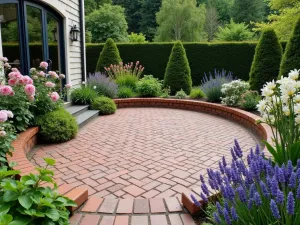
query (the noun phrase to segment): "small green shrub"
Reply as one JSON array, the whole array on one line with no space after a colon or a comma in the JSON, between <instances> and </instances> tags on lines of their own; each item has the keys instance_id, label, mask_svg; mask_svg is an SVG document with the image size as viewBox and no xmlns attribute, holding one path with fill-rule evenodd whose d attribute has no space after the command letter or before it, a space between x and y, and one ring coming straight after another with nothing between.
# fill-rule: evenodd
<instances>
[{"instance_id":1,"label":"small green shrub","mask_svg":"<svg viewBox=\"0 0 300 225\"><path fill-rule=\"evenodd\" d=\"M222 87L221 91L224 97L221 97L222 101L222 105L223 104L230 106L237 106L240 100L242 94L246 92L250 87L249 83L244 81L238 80L231 81L233 82L223 84Z\"/></svg>"},{"instance_id":2,"label":"small green shrub","mask_svg":"<svg viewBox=\"0 0 300 225\"><path fill-rule=\"evenodd\" d=\"M125 86L121 87L120 87L118 91L118 98L131 98L136 96L136 94L132 89L132 88Z\"/></svg>"},{"instance_id":3,"label":"small green shrub","mask_svg":"<svg viewBox=\"0 0 300 225\"><path fill-rule=\"evenodd\" d=\"M124 87L128 87L132 89L132 90L136 90L137 83L139 80L140 79L136 76L132 74L122 74L124 75L117 76L115 80L116 84L120 87L118 88Z\"/></svg>"},{"instance_id":4,"label":"small green shrub","mask_svg":"<svg viewBox=\"0 0 300 225\"><path fill-rule=\"evenodd\" d=\"M164 83L164 87L169 86L171 90L171 94L175 94L178 91L182 89L185 92L189 94L192 87L191 69L190 68L185 49L183 45L183 44L179 41L174 44L174 45L172 49L168 64L165 72Z\"/></svg>"},{"instance_id":5,"label":"small green shrub","mask_svg":"<svg viewBox=\"0 0 300 225\"><path fill-rule=\"evenodd\" d=\"M56 143L60 142L64 142L74 138L78 131L78 126L75 118L69 113L64 109L63 108L61 109L56 111L50 112L37 118L37 123L40 127L40 133L39 133L42 139L48 142Z\"/></svg>"},{"instance_id":6,"label":"small green shrub","mask_svg":"<svg viewBox=\"0 0 300 225\"><path fill-rule=\"evenodd\" d=\"M247 91L241 96L241 100L240 100L239 104L241 108L247 111L253 111L257 109L257 106L261 98L258 92L254 91Z\"/></svg>"},{"instance_id":7,"label":"small green shrub","mask_svg":"<svg viewBox=\"0 0 300 225\"><path fill-rule=\"evenodd\" d=\"M83 86L79 88L77 88L72 90L71 95L71 97L73 104L78 105L90 105L95 98L97 97L97 92L91 88L89 87Z\"/></svg>"},{"instance_id":8,"label":"small green shrub","mask_svg":"<svg viewBox=\"0 0 300 225\"><path fill-rule=\"evenodd\" d=\"M115 112L117 108L115 102L111 99L107 97L103 96L96 98L92 103L92 104L91 108L95 110L99 110L99 113L102 115L109 115L115 113Z\"/></svg>"},{"instance_id":9,"label":"small green shrub","mask_svg":"<svg viewBox=\"0 0 300 225\"><path fill-rule=\"evenodd\" d=\"M108 67L111 65L115 65L119 64L122 60L118 49L113 39L109 38L108 38L100 54L97 64L96 68L96 72L103 72L105 71L104 67Z\"/></svg>"},{"instance_id":10,"label":"small green shrub","mask_svg":"<svg viewBox=\"0 0 300 225\"><path fill-rule=\"evenodd\" d=\"M162 91L162 82L155 78L151 75L146 75L138 82L137 83L137 87L136 89L139 96L144 97L156 97L160 95Z\"/></svg>"},{"instance_id":11,"label":"small green shrub","mask_svg":"<svg viewBox=\"0 0 300 225\"><path fill-rule=\"evenodd\" d=\"M188 96L182 89L175 94L175 98L180 99L186 99Z\"/></svg>"},{"instance_id":12,"label":"small green shrub","mask_svg":"<svg viewBox=\"0 0 300 225\"><path fill-rule=\"evenodd\" d=\"M192 99L200 99L205 97L205 95L200 88L201 87L193 87L190 93L189 97Z\"/></svg>"},{"instance_id":13,"label":"small green shrub","mask_svg":"<svg viewBox=\"0 0 300 225\"><path fill-rule=\"evenodd\" d=\"M169 98L170 96L170 87L165 87L164 89L163 87L162 93L160 97L163 98Z\"/></svg>"}]
</instances>

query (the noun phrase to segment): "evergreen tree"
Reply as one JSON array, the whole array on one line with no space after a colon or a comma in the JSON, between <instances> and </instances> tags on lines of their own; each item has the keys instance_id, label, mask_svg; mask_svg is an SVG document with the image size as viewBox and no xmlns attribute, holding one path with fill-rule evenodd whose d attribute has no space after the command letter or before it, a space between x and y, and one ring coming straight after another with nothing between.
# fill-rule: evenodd
<instances>
[{"instance_id":1,"label":"evergreen tree","mask_svg":"<svg viewBox=\"0 0 300 225\"><path fill-rule=\"evenodd\" d=\"M166 87L170 87L171 93L172 94L174 94L182 89L185 93L189 94L191 90L192 86L192 83L191 72L189 64L183 44L179 41L174 44L167 66L164 78L164 86Z\"/></svg>"},{"instance_id":2,"label":"evergreen tree","mask_svg":"<svg viewBox=\"0 0 300 225\"><path fill-rule=\"evenodd\" d=\"M101 53L100 54L97 64L96 68L96 72L102 71L101 72L105 71L104 70L104 67L109 67L112 63L112 65L116 65L120 63L122 60L120 56L119 51L113 39L109 38L106 42Z\"/></svg>"},{"instance_id":3,"label":"evergreen tree","mask_svg":"<svg viewBox=\"0 0 300 225\"><path fill-rule=\"evenodd\" d=\"M299 21L297 21L293 31L293 33L287 45L281 64L280 72L279 76L287 76L290 71L291 70L298 69L299 71L300 67L300 16L298 20Z\"/></svg>"},{"instance_id":4,"label":"evergreen tree","mask_svg":"<svg viewBox=\"0 0 300 225\"><path fill-rule=\"evenodd\" d=\"M269 82L277 79L278 74L280 66L280 62L282 57L282 47L274 30L272 29L266 29L262 34L258 44L255 51L255 54L250 73L250 85L252 90L260 91L260 90L266 82Z\"/></svg>"},{"instance_id":5,"label":"evergreen tree","mask_svg":"<svg viewBox=\"0 0 300 225\"><path fill-rule=\"evenodd\" d=\"M264 0L234 0L234 2L232 12L232 16L235 22L241 23L243 22L247 23L254 22L259 22L264 20L265 9L265 5Z\"/></svg>"}]
</instances>

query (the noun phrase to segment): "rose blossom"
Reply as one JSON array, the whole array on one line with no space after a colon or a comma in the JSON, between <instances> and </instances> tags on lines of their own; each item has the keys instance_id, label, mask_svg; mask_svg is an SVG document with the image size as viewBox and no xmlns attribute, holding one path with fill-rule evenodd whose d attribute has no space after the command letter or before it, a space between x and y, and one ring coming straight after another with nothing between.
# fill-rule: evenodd
<instances>
[{"instance_id":1,"label":"rose blossom","mask_svg":"<svg viewBox=\"0 0 300 225\"><path fill-rule=\"evenodd\" d=\"M34 67L30 69L30 73L35 73L36 71L36 67L35 69Z\"/></svg>"},{"instance_id":2,"label":"rose blossom","mask_svg":"<svg viewBox=\"0 0 300 225\"><path fill-rule=\"evenodd\" d=\"M14 85L18 84L18 80L16 79L10 79L9 78L8 83L10 86L16 86Z\"/></svg>"},{"instance_id":3,"label":"rose blossom","mask_svg":"<svg viewBox=\"0 0 300 225\"><path fill-rule=\"evenodd\" d=\"M28 75L24 76L21 78L22 82L20 83L23 83L25 85L29 84L33 84L33 80L28 76L26 76Z\"/></svg>"},{"instance_id":4,"label":"rose blossom","mask_svg":"<svg viewBox=\"0 0 300 225\"><path fill-rule=\"evenodd\" d=\"M27 84L24 89L25 92L27 96L34 96L35 94L35 86L31 84Z\"/></svg>"},{"instance_id":5,"label":"rose blossom","mask_svg":"<svg viewBox=\"0 0 300 225\"><path fill-rule=\"evenodd\" d=\"M42 71L41 70L38 74L38 76L43 77L45 77L45 73Z\"/></svg>"},{"instance_id":6,"label":"rose blossom","mask_svg":"<svg viewBox=\"0 0 300 225\"><path fill-rule=\"evenodd\" d=\"M40 63L40 67L44 69L47 69L48 67L48 63L43 61L43 62Z\"/></svg>"},{"instance_id":7,"label":"rose blossom","mask_svg":"<svg viewBox=\"0 0 300 225\"><path fill-rule=\"evenodd\" d=\"M14 117L13 113L9 110L0 110L6 113L8 117L9 118L13 118Z\"/></svg>"},{"instance_id":8,"label":"rose blossom","mask_svg":"<svg viewBox=\"0 0 300 225\"><path fill-rule=\"evenodd\" d=\"M49 81L45 83L45 86L51 88L55 87L55 84Z\"/></svg>"},{"instance_id":9,"label":"rose blossom","mask_svg":"<svg viewBox=\"0 0 300 225\"><path fill-rule=\"evenodd\" d=\"M59 78L59 77L57 73L53 71L49 71L48 74L53 78L57 78L55 79Z\"/></svg>"},{"instance_id":10,"label":"rose blossom","mask_svg":"<svg viewBox=\"0 0 300 225\"><path fill-rule=\"evenodd\" d=\"M9 86L4 86L0 87L0 94L6 96L10 95L13 91L11 87Z\"/></svg>"},{"instance_id":11,"label":"rose blossom","mask_svg":"<svg viewBox=\"0 0 300 225\"><path fill-rule=\"evenodd\" d=\"M51 100L54 102L56 102L60 97L58 93L56 92L52 92L50 95Z\"/></svg>"},{"instance_id":12,"label":"rose blossom","mask_svg":"<svg viewBox=\"0 0 300 225\"><path fill-rule=\"evenodd\" d=\"M8 117L7 113L3 110L1 110L0 113L0 122L4 122L7 121Z\"/></svg>"},{"instance_id":13,"label":"rose blossom","mask_svg":"<svg viewBox=\"0 0 300 225\"><path fill-rule=\"evenodd\" d=\"M9 96L14 96L16 94L14 93L16 92L12 91Z\"/></svg>"},{"instance_id":14,"label":"rose blossom","mask_svg":"<svg viewBox=\"0 0 300 225\"><path fill-rule=\"evenodd\" d=\"M34 80L38 79L38 76L34 76L32 77Z\"/></svg>"},{"instance_id":15,"label":"rose blossom","mask_svg":"<svg viewBox=\"0 0 300 225\"><path fill-rule=\"evenodd\" d=\"M29 97L28 95L28 99L30 102L34 101L34 95L30 95Z\"/></svg>"},{"instance_id":16,"label":"rose blossom","mask_svg":"<svg viewBox=\"0 0 300 225\"><path fill-rule=\"evenodd\" d=\"M0 61L2 61L6 63L7 61L8 63L8 58L4 57L0 57Z\"/></svg>"},{"instance_id":17,"label":"rose blossom","mask_svg":"<svg viewBox=\"0 0 300 225\"><path fill-rule=\"evenodd\" d=\"M4 63L4 67L8 68L11 67L9 63Z\"/></svg>"},{"instance_id":18,"label":"rose blossom","mask_svg":"<svg viewBox=\"0 0 300 225\"><path fill-rule=\"evenodd\" d=\"M0 137L2 137L6 136L6 132L4 131L0 131Z\"/></svg>"},{"instance_id":19,"label":"rose blossom","mask_svg":"<svg viewBox=\"0 0 300 225\"><path fill-rule=\"evenodd\" d=\"M8 74L9 78L16 79L20 79L22 77L21 73L17 72L12 72Z\"/></svg>"},{"instance_id":20,"label":"rose blossom","mask_svg":"<svg viewBox=\"0 0 300 225\"><path fill-rule=\"evenodd\" d=\"M20 71L16 68L12 68L12 71L14 72L18 72Z\"/></svg>"},{"instance_id":21,"label":"rose blossom","mask_svg":"<svg viewBox=\"0 0 300 225\"><path fill-rule=\"evenodd\" d=\"M65 77L65 75L64 74L60 74L59 77L59 78L64 79Z\"/></svg>"},{"instance_id":22,"label":"rose blossom","mask_svg":"<svg viewBox=\"0 0 300 225\"><path fill-rule=\"evenodd\" d=\"M68 89L72 88L72 85L71 84L67 84L64 86Z\"/></svg>"}]
</instances>

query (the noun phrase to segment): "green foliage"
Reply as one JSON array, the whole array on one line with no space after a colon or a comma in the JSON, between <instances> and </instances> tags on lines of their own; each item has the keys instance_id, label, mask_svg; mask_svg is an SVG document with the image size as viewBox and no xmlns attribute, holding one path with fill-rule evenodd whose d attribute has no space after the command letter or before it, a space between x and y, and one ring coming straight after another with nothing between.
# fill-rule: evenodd
<instances>
[{"instance_id":1,"label":"green foliage","mask_svg":"<svg viewBox=\"0 0 300 225\"><path fill-rule=\"evenodd\" d=\"M144 35L141 33L138 34L136 33L131 32L130 36L129 34L128 37L129 42L138 43L143 43L147 42L146 39L145 35Z\"/></svg>"},{"instance_id":2,"label":"green foliage","mask_svg":"<svg viewBox=\"0 0 300 225\"><path fill-rule=\"evenodd\" d=\"M69 113L64 109L61 109L56 111L50 112L44 115L39 116L36 120L37 120L37 125L41 126L40 127L40 134L42 139L48 142L56 143L60 142L64 142L74 138L78 131L78 126L75 118Z\"/></svg>"},{"instance_id":3,"label":"green foliage","mask_svg":"<svg viewBox=\"0 0 300 225\"><path fill-rule=\"evenodd\" d=\"M83 86L79 88L77 88L72 90L71 95L71 99L73 103L73 104L78 105L90 105L92 102L97 96L97 92L89 87Z\"/></svg>"},{"instance_id":4,"label":"green foliage","mask_svg":"<svg viewBox=\"0 0 300 225\"><path fill-rule=\"evenodd\" d=\"M235 0L204 0L203 4L205 2L208 7L213 7L217 9L218 15L218 20L223 24L229 22L231 17L232 9L234 1ZM198 0L199 2L200 3L201 3L200 0Z\"/></svg>"},{"instance_id":5,"label":"green foliage","mask_svg":"<svg viewBox=\"0 0 300 225\"><path fill-rule=\"evenodd\" d=\"M263 32L256 48L255 54L250 73L250 85L252 90L257 90L258 92L262 88L265 83L277 79L279 72L280 63L282 56L282 48L276 35L275 30L269 29Z\"/></svg>"},{"instance_id":6,"label":"green foliage","mask_svg":"<svg viewBox=\"0 0 300 225\"><path fill-rule=\"evenodd\" d=\"M132 89L131 87L123 86L119 88L118 93L118 98L131 98L136 96L136 94Z\"/></svg>"},{"instance_id":7,"label":"green foliage","mask_svg":"<svg viewBox=\"0 0 300 225\"><path fill-rule=\"evenodd\" d=\"M46 167L55 165L55 160L51 159L45 158L46 168L35 168L39 172L36 174L24 175L20 180L16 180L10 177L19 173L19 171L9 170L5 167L0 167L0 224L5 225L18 225L41 224L49 224L56 225L69 224L69 212L66 207L77 206L75 203L66 197L62 196L58 193L57 186L54 180L54 172ZM55 186L53 188L42 186L42 182Z\"/></svg>"},{"instance_id":8,"label":"green foliage","mask_svg":"<svg viewBox=\"0 0 300 225\"><path fill-rule=\"evenodd\" d=\"M85 42L87 43L91 43L92 41L92 33L90 31L86 31L85 34Z\"/></svg>"},{"instance_id":9,"label":"green foliage","mask_svg":"<svg viewBox=\"0 0 300 225\"><path fill-rule=\"evenodd\" d=\"M247 91L249 90L250 86L247 82L239 80L238 80L231 81L233 82L223 84L222 87L221 91L224 97L221 97L222 101L222 105L223 104L230 106L238 106L240 100L242 95L243 94Z\"/></svg>"},{"instance_id":10,"label":"green foliage","mask_svg":"<svg viewBox=\"0 0 300 225\"><path fill-rule=\"evenodd\" d=\"M175 97L177 99L185 99L189 96L181 89L180 91L176 92Z\"/></svg>"},{"instance_id":11,"label":"green foliage","mask_svg":"<svg viewBox=\"0 0 300 225\"><path fill-rule=\"evenodd\" d=\"M118 88L124 87L128 87L135 91L136 89L137 83L139 79L138 77L132 74L122 74L124 75L117 76L115 80L116 84L120 87Z\"/></svg>"},{"instance_id":12,"label":"green foliage","mask_svg":"<svg viewBox=\"0 0 300 225\"><path fill-rule=\"evenodd\" d=\"M11 122L11 121L8 122L0 123L0 131L3 131L7 133L3 136L0 136L0 168L3 166L7 165L7 154L11 155L11 153L13 149L12 143L16 138L16 131L14 127Z\"/></svg>"},{"instance_id":13,"label":"green foliage","mask_svg":"<svg viewBox=\"0 0 300 225\"><path fill-rule=\"evenodd\" d=\"M109 115L115 113L115 112L117 108L115 102L111 99L107 97L102 96L97 98L92 102L91 108L95 110L99 110L100 115Z\"/></svg>"},{"instance_id":14,"label":"green foliage","mask_svg":"<svg viewBox=\"0 0 300 225\"><path fill-rule=\"evenodd\" d=\"M234 2L232 12L232 16L235 21L239 23L247 23L247 24L251 22L260 22L264 20L265 7L265 3L264 0L234 0Z\"/></svg>"},{"instance_id":15,"label":"green foliage","mask_svg":"<svg viewBox=\"0 0 300 225\"><path fill-rule=\"evenodd\" d=\"M86 17L86 29L92 33L92 42L103 42L110 38L111 38L118 42L127 41L127 32L128 26L126 21L123 7L107 4L105 4L98 9L94 11Z\"/></svg>"},{"instance_id":16,"label":"green foliage","mask_svg":"<svg viewBox=\"0 0 300 225\"><path fill-rule=\"evenodd\" d=\"M170 91L171 93L170 88L171 87L166 87L162 89L162 93L160 97L163 98L169 98L170 96Z\"/></svg>"},{"instance_id":17,"label":"green foliage","mask_svg":"<svg viewBox=\"0 0 300 225\"><path fill-rule=\"evenodd\" d=\"M235 23L232 19L229 24L227 24L223 27L219 27L219 29L216 35L216 39L220 41L244 41L253 39L253 35L254 35L248 28L248 26L244 23Z\"/></svg>"},{"instance_id":18,"label":"green foliage","mask_svg":"<svg viewBox=\"0 0 300 225\"><path fill-rule=\"evenodd\" d=\"M297 22L295 25L293 33L288 43L284 54L282 60L280 68L280 72L279 76L288 76L288 74L291 70L300 68L300 17L299 17Z\"/></svg>"},{"instance_id":19,"label":"green foliage","mask_svg":"<svg viewBox=\"0 0 300 225\"><path fill-rule=\"evenodd\" d=\"M205 97L205 95L201 89L199 88L201 87L193 87L191 90L189 97L192 99L200 99Z\"/></svg>"},{"instance_id":20,"label":"green foliage","mask_svg":"<svg viewBox=\"0 0 300 225\"><path fill-rule=\"evenodd\" d=\"M218 13L216 9L217 8L211 7L213 6L208 6L206 10L205 26L204 27L206 33L207 33L208 37L207 41L208 39L209 42L213 40L215 37L215 35L218 30L220 23L219 25L218 17Z\"/></svg>"},{"instance_id":21,"label":"green foliage","mask_svg":"<svg viewBox=\"0 0 300 225\"><path fill-rule=\"evenodd\" d=\"M157 23L158 25L157 34L154 41L168 41L179 40L189 42L196 41L200 41L204 34L203 30L205 21L206 10L204 5L197 6L196 0L184 0L186 1L178 0L163 0L160 10L156 15Z\"/></svg>"},{"instance_id":22,"label":"green foliage","mask_svg":"<svg viewBox=\"0 0 300 225\"><path fill-rule=\"evenodd\" d=\"M162 82L155 78L151 75L145 75L141 80L137 82L137 86L136 90L139 96L144 97L156 97L160 95L162 91Z\"/></svg>"},{"instance_id":23,"label":"green foliage","mask_svg":"<svg viewBox=\"0 0 300 225\"><path fill-rule=\"evenodd\" d=\"M172 50L166 70L164 80L164 87L165 87L169 86L171 90L171 94L175 93L181 89L185 92L189 94L192 87L191 71L184 47L182 43L180 42L176 42L173 47Z\"/></svg>"},{"instance_id":24,"label":"green foliage","mask_svg":"<svg viewBox=\"0 0 300 225\"><path fill-rule=\"evenodd\" d=\"M108 67L111 65L117 65L122 61L118 48L113 40L114 39L108 38L110 39L107 39L103 48L100 54L97 64L96 68L96 72L103 71L105 71L104 67Z\"/></svg>"},{"instance_id":25,"label":"green foliage","mask_svg":"<svg viewBox=\"0 0 300 225\"><path fill-rule=\"evenodd\" d=\"M95 10L98 9L98 6L96 1L94 0L86 0L84 1L85 11L85 16L89 15L91 13Z\"/></svg>"},{"instance_id":26,"label":"green foliage","mask_svg":"<svg viewBox=\"0 0 300 225\"><path fill-rule=\"evenodd\" d=\"M247 111L252 111L256 110L258 104L260 100L261 99L259 93L255 91L246 91L241 97L239 104L239 106L243 109Z\"/></svg>"}]
</instances>

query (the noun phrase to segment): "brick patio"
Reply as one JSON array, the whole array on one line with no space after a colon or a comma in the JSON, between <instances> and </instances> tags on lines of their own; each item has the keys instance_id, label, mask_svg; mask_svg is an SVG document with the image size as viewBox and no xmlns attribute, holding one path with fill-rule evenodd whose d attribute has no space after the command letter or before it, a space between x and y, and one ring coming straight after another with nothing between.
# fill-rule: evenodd
<instances>
[{"instance_id":1,"label":"brick patio","mask_svg":"<svg viewBox=\"0 0 300 225\"><path fill-rule=\"evenodd\" d=\"M89 195L98 198L120 198L124 199L143 198L149 199L154 198L162 199L172 197L179 197L182 192L188 193L192 190L199 195L199 173L205 174L208 167L217 167L217 162L224 155L230 160L230 148L233 144L233 139L237 138L244 149L249 150L257 141L255 136L242 126L225 119L204 113L176 109L154 108L127 108L118 110L116 114L109 116L101 116L81 129L77 137L66 143L55 145L40 146L38 150L33 157L32 162L43 167L42 157L54 157L57 162L55 169L56 177L60 177L64 181L75 186L88 185L89 189Z\"/></svg>"}]
</instances>

